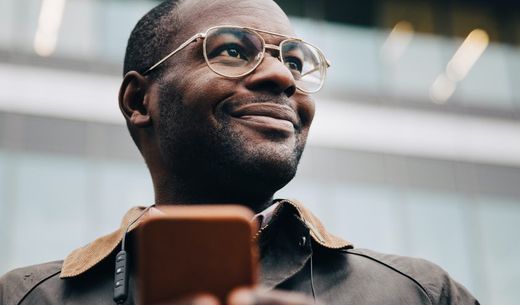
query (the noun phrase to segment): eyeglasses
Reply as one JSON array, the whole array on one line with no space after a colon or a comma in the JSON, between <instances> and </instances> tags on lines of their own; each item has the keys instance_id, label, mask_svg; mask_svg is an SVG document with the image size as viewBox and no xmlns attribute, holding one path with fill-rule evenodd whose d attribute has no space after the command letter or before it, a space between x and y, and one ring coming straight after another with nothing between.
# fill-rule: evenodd
<instances>
[{"instance_id":1,"label":"eyeglasses","mask_svg":"<svg viewBox=\"0 0 520 305\"><path fill-rule=\"evenodd\" d=\"M277 51L279 60L285 65L292 74L297 88L305 93L314 93L320 90L326 77L326 71L330 64L320 49L300 39L276 33L247 27L233 26L216 26L210 28L205 32L196 34L190 38L143 73L143 75L147 75L172 56L199 38L203 38L203 52L205 60L210 69L217 74L229 78L239 78L249 74L257 68L264 58L266 49ZM266 44L260 33L287 38L278 45Z\"/></svg>"}]
</instances>

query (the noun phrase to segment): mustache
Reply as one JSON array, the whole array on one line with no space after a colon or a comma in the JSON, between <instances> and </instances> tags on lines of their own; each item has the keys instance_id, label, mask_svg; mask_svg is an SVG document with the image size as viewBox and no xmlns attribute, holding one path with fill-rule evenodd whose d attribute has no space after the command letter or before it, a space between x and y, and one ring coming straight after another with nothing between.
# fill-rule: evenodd
<instances>
[{"instance_id":1,"label":"mustache","mask_svg":"<svg viewBox=\"0 0 520 305\"><path fill-rule=\"evenodd\" d=\"M291 104L290 99L286 96L281 95L279 96L275 96L264 94L258 95L243 97L236 99L232 99L224 102L224 107L229 109L241 106L248 104L261 103L271 103L281 105L290 106Z\"/></svg>"}]
</instances>

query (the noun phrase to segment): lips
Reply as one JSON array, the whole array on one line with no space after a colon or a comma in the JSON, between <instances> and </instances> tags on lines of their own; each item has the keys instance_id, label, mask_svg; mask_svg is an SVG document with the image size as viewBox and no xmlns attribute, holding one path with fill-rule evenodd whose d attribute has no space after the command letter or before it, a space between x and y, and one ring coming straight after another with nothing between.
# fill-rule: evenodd
<instances>
[{"instance_id":1,"label":"lips","mask_svg":"<svg viewBox=\"0 0 520 305\"><path fill-rule=\"evenodd\" d=\"M233 117L266 127L274 129L279 129L293 131L299 126L299 120L294 110L288 106L271 103L251 103L245 105L239 106L230 113Z\"/></svg>"}]
</instances>

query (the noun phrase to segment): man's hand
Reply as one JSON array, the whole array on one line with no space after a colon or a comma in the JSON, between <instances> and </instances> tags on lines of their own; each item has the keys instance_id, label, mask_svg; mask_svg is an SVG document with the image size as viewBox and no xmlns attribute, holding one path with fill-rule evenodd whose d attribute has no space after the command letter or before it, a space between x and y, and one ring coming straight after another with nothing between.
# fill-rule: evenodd
<instances>
[{"instance_id":1,"label":"man's hand","mask_svg":"<svg viewBox=\"0 0 520 305\"><path fill-rule=\"evenodd\" d=\"M227 305L315 305L314 301L303 294L278 290L270 291L263 291L256 289L238 289L231 293Z\"/></svg>"},{"instance_id":2,"label":"man's hand","mask_svg":"<svg viewBox=\"0 0 520 305\"><path fill-rule=\"evenodd\" d=\"M206 294L202 294L200 295L199 295L183 299L178 301L172 302L166 302L154 304L152 305L220 305L220 304L217 298L211 295Z\"/></svg>"},{"instance_id":3,"label":"man's hand","mask_svg":"<svg viewBox=\"0 0 520 305\"><path fill-rule=\"evenodd\" d=\"M287 292L278 290L274 291L262 291L258 289L247 289L243 288L236 290L230 294L227 304L221 304L215 296L204 294L200 295L174 302L168 303L154 304L157 305L315 305L313 300L302 294L291 292Z\"/></svg>"}]
</instances>

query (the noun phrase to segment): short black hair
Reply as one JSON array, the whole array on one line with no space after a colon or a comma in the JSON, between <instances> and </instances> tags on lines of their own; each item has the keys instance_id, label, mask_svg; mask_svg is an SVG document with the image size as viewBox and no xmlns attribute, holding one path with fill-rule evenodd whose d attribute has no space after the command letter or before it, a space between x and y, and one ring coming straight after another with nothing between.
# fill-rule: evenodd
<instances>
[{"instance_id":1,"label":"short black hair","mask_svg":"<svg viewBox=\"0 0 520 305\"><path fill-rule=\"evenodd\" d=\"M128 40L124 61L123 76L130 71L136 71L142 74L169 52L169 47L172 39L177 33L180 27L180 19L178 11L179 4L184 0L168 0L162 2L147 13L139 20L132 31ZM127 127L134 142L141 152L141 147L136 130L127 119ZM152 73L149 77L153 79L160 79L161 75L161 69L157 69L157 72Z\"/></svg>"},{"instance_id":2,"label":"short black hair","mask_svg":"<svg viewBox=\"0 0 520 305\"><path fill-rule=\"evenodd\" d=\"M179 29L180 23L180 18L177 9L182 0L168 0L161 3L152 9L139 20L129 36L124 61L123 76L130 71L136 71L142 74L143 73L167 54L167 49L171 44L171 39L175 36Z\"/></svg>"}]
</instances>

